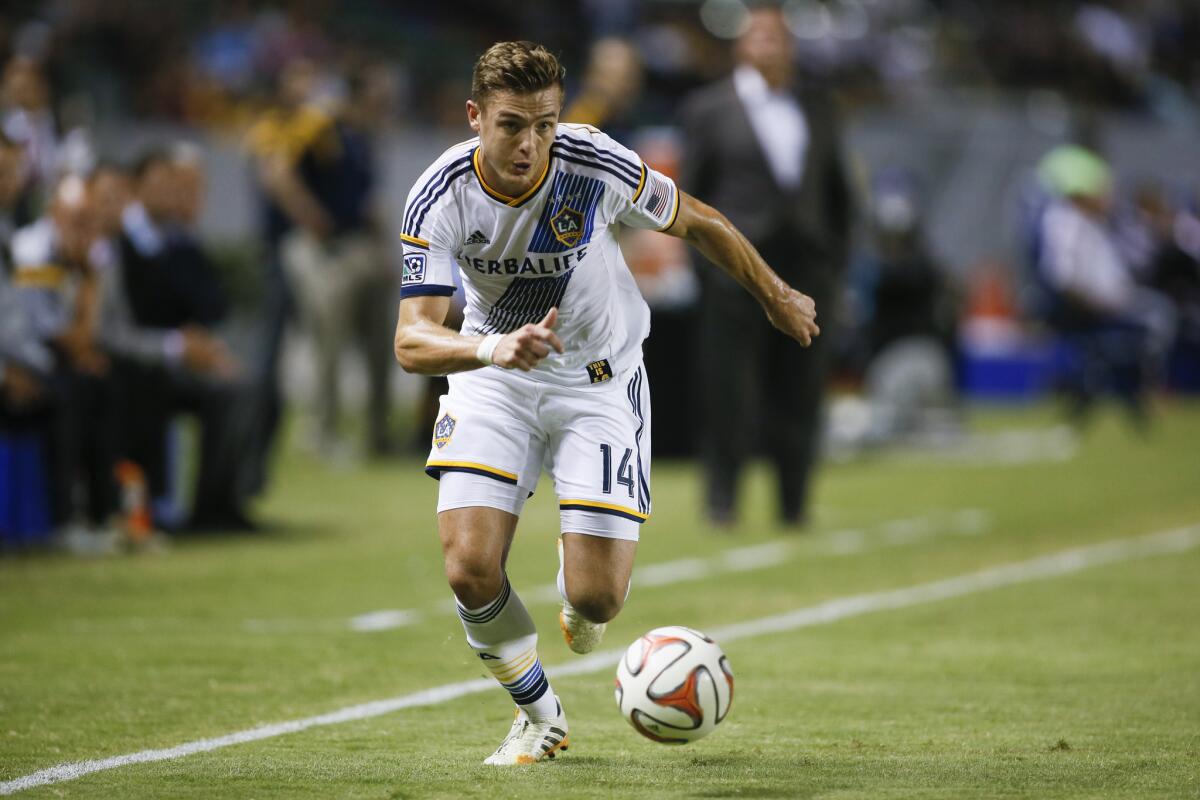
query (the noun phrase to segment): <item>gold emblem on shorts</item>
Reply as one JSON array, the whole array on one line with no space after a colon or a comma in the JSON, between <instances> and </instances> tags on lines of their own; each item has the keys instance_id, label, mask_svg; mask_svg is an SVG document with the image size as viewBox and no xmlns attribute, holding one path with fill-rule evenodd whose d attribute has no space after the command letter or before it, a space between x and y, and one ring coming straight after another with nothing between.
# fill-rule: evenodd
<instances>
[{"instance_id":1,"label":"gold emblem on shorts","mask_svg":"<svg viewBox=\"0 0 1200 800\"><path fill-rule=\"evenodd\" d=\"M456 419L446 412L435 424L433 439L433 443L439 450L449 443L456 426Z\"/></svg>"}]
</instances>

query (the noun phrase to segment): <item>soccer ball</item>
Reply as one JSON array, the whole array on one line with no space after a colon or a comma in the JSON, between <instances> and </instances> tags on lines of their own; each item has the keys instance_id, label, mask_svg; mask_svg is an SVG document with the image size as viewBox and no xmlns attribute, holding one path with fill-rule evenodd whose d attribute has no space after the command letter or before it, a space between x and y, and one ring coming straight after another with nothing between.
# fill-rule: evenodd
<instances>
[{"instance_id":1,"label":"soccer ball","mask_svg":"<svg viewBox=\"0 0 1200 800\"><path fill-rule=\"evenodd\" d=\"M680 625L653 629L631 644L621 659L616 672L616 701L623 717L642 735L656 742L671 744L685 744L707 736L725 718L731 705L734 681L729 661L715 641L698 631Z\"/></svg>"}]
</instances>

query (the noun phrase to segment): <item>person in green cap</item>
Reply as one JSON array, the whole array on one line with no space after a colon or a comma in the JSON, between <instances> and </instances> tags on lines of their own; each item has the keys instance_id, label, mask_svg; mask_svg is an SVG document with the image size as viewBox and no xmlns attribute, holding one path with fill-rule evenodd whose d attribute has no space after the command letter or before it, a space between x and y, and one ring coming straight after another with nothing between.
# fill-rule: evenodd
<instances>
[{"instance_id":1,"label":"person in green cap","mask_svg":"<svg viewBox=\"0 0 1200 800\"><path fill-rule=\"evenodd\" d=\"M1082 419L1102 390L1113 389L1139 419L1144 418L1144 392L1147 374L1152 373L1172 338L1175 325L1175 311L1167 299L1136 283L1116 244L1107 222L1113 206L1114 181L1110 167L1098 154L1078 145L1063 145L1048 152L1037 166L1038 179L1052 198L1040 220L1038 272L1054 297L1050 323L1078 345L1083 368L1071 387L1074 417Z\"/></svg>"}]
</instances>

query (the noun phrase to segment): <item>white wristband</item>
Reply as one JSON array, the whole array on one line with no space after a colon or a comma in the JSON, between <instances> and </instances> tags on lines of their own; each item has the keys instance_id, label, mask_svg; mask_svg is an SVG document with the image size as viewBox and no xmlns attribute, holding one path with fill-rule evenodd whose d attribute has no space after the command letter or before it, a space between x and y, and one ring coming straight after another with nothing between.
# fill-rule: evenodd
<instances>
[{"instance_id":1,"label":"white wristband","mask_svg":"<svg viewBox=\"0 0 1200 800\"><path fill-rule=\"evenodd\" d=\"M497 333L486 336L481 342L477 350L476 355L477 359L484 365L492 365L494 352L500 341L504 338L504 334Z\"/></svg>"}]
</instances>

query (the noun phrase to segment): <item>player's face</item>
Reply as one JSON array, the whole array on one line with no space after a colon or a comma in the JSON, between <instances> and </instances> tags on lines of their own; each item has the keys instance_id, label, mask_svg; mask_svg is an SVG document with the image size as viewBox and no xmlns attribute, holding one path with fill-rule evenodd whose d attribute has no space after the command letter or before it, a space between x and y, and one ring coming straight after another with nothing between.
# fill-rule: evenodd
<instances>
[{"instance_id":1,"label":"player's face","mask_svg":"<svg viewBox=\"0 0 1200 800\"><path fill-rule=\"evenodd\" d=\"M484 177L493 188L509 196L518 197L533 186L542 174L548 161L550 148L553 143L562 103L562 91L556 87L528 94L498 91L487 96L480 105L468 100L468 121L480 137L483 159Z\"/></svg>"}]
</instances>

